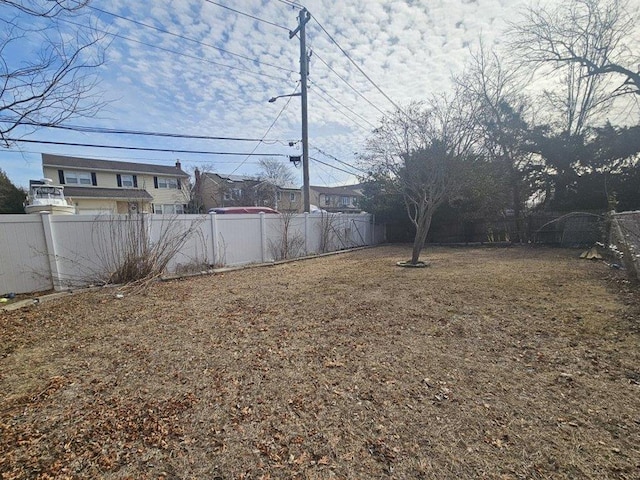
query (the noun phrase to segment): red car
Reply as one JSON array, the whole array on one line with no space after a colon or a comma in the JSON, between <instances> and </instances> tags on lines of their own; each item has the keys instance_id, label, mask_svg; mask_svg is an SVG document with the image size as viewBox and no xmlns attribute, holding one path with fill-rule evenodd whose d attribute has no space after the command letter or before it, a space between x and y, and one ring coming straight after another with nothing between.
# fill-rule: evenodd
<instances>
[{"instance_id":1,"label":"red car","mask_svg":"<svg viewBox=\"0 0 640 480\"><path fill-rule=\"evenodd\" d=\"M227 207L213 208L208 210L209 214L213 213L220 214L256 214L260 213L273 214L279 214L279 212L269 207L247 206L249 207Z\"/></svg>"}]
</instances>

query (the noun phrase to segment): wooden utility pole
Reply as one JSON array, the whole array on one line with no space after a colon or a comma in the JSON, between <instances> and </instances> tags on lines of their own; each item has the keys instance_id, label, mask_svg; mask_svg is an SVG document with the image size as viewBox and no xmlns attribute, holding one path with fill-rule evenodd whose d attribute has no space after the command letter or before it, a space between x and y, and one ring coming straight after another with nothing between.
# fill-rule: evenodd
<instances>
[{"instance_id":1,"label":"wooden utility pole","mask_svg":"<svg viewBox=\"0 0 640 480\"><path fill-rule=\"evenodd\" d=\"M292 39L299 31L300 43L300 64L301 86L301 103L302 125L302 136L303 156L302 160L303 168L303 184L304 212L310 213L310 192L309 169L308 121L307 102L307 83L309 60L306 50L306 40L305 27L311 17L310 13L303 7L298 16L299 23L297 27L294 31L290 31L289 38Z\"/></svg>"}]
</instances>

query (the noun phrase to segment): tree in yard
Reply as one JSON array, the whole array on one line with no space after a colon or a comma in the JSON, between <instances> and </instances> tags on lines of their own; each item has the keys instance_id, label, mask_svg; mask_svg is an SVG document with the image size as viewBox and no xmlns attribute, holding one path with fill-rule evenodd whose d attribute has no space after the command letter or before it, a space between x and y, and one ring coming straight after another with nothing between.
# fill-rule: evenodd
<instances>
[{"instance_id":1,"label":"tree in yard","mask_svg":"<svg viewBox=\"0 0 640 480\"><path fill-rule=\"evenodd\" d=\"M373 137L369 140L363 161L369 165L372 175L385 178L390 194L394 193L391 189L402 195L406 211L416 230L410 264L415 265L419 263L419 255L424 246L434 213L445 201L456 196L463 186L465 161L471 157L474 140L473 129L473 114L460 93L451 98L441 97L434 99L426 105L415 103L403 111L397 111L383 119L381 126L374 131Z\"/></svg>"},{"instance_id":2,"label":"tree in yard","mask_svg":"<svg viewBox=\"0 0 640 480\"><path fill-rule=\"evenodd\" d=\"M288 164L272 157L267 157L259 159L259 172L257 178L258 183L254 186L256 201L260 199L265 200L270 203L277 209L278 205L277 195L278 189L289 187L293 184L295 178L293 172Z\"/></svg>"},{"instance_id":3,"label":"tree in yard","mask_svg":"<svg viewBox=\"0 0 640 480\"><path fill-rule=\"evenodd\" d=\"M79 15L89 1L58 0L54 1L20 0L2 0L0 4L0 122L0 139L5 146L12 144L12 135L20 125L28 128L57 125L72 117L94 115L103 104L94 94L96 80L91 71L103 63L102 51L99 47L101 37L96 35L94 30L77 29L74 36L64 32L61 22Z\"/></svg>"},{"instance_id":4,"label":"tree in yard","mask_svg":"<svg viewBox=\"0 0 640 480\"><path fill-rule=\"evenodd\" d=\"M495 52L487 52L481 42L479 51L472 54L464 74L455 80L475 105L478 134L480 138L479 147L488 161L501 171L502 186L495 185L495 175L490 183L500 188L486 196L495 198L501 190L509 195L502 210L512 209L516 220L515 241L524 241L524 218L525 204L531 193L529 177L533 160L532 154L527 147L527 139L530 125L524 119L528 106L528 99L522 95L522 76L517 69L508 69ZM489 173L496 168L484 168L483 171Z\"/></svg>"},{"instance_id":5,"label":"tree in yard","mask_svg":"<svg viewBox=\"0 0 640 480\"><path fill-rule=\"evenodd\" d=\"M15 186L4 172L0 169L0 214L7 214L24 213L24 202L26 198L27 192L23 189Z\"/></svg>"},{"instance_id":6,"label":"tree in yard","mask_svg":"<svg viewBox=\"0 0 640 480\"><path fill-rule=\"evenodd\" d=\"M621 79L611 93L615 95L630 94L640 95L640 73L638 69L640 54L631 50L632 43L637 36L638 8L630 9L627 0L569 0L548 8L531 7L526 12L524 21L513 26L512 32L513 44L517 53L527 61L539 65L550 65L555 68L564 68L573 78L574 82L588 84L601 77L616 77ZM585 99L590 102L598 101L597 98Z\"/></svg>"}]
</instances>

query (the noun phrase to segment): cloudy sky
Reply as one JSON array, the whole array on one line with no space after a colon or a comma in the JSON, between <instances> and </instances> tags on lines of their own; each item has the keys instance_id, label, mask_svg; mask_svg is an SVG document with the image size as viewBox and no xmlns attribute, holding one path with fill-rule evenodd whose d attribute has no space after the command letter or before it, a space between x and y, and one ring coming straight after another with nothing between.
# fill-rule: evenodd
<instances>
[{"instance_id":1,"label":"cloudy sky","mask_svg":"<svg viewBox=\"0 0 640 480\"><path fill-rule=\"evenodd\" d=\"M15 137L32 140L227 153L223 155L141 151L30 143L21 143L0 151L0 166L16 184L27 186L29 179L42 177L40 152L85 157L170 164L179 158L186 171L198 167L219 173L256 175L258 155L271 156L288 163L288 155L300 155L300 98L289 96L268 104L269 97L299 92L299 40L289 38L289 30L296 27L299 9L287 0L95 0L83 15L60 24L67 35L87 34L91 24L104 36L105 62L96 72L99 83L94 91L107 103L97 116L67 121L70 125L191 135L260 139L266 142L187 139L89 133L49 129L15 132ZM312 51L309 79L309 128L311 184L336 185L355 182L353 164L367 137L384 113L394 108L392 102L402 105L451 89L451 75L460 73L470 51L476 49L481 37L486 46L501 46L508 21L516 20L527 0L310 0L304 3L313 17L307 25L307 47ZM35 44L22 46L14 55L27 57ZM358 70L330 37L340 45L372 81ZM301 168L296 171L301 184Z\"/></svg>"}]
</instances>

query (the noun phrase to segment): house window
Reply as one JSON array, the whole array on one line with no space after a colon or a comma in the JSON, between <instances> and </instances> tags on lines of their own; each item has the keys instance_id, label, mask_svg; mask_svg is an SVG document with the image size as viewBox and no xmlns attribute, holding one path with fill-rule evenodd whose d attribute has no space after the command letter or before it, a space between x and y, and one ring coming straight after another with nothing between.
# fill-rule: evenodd
<instances>
[{"instance_id":1,"label":"house window","mask_svg":"<svg viewBox=\"0 0 640 480\"><path fill-rule=\"evenodd\" d=\"M331 204L330 201L330 197L329 195L325 195L325 205L328 206Z\"/></svg>"},{"instance_id":2,"label":"house window","mask_svg":"<svg viewBox=\"0 0 640 480\"><path fill-rule=\"evenodd\" d=\"M83 172L65 171L64 174L65 184L85 185L92 185L92 178L90 172Z\"/></svg>"},{"instance_id":3,"label":"house window","mask_svg":"<svg viewBox=\"0 0 640 480\"><path fill-rule=\"evenodd\" d=\"M121 186L124 187L133 188L134 186L134 182L133 175L121 175Z\"/></svg>"},{"instance_id":4,"label":"house window","mask_svg":"<svg viewBox=\"0 0 640 480\"><path fill-rule=\"evenodd\" d=\"M154 213L159 214L171 215L172 214L184 214L185 210L185 206L181 204L154 204Z\"/></svg>"},{"instance_id":5,"label":"house window","mask_svg":"<svg viewBox=\"0 0 640 480\"><path fill-rule=\"evenodd\" d=\"M174 178L160 177L158 177L158 188L163 189L178 189L178 180Z\"/></svg>"},{"instance_id":6,"label":"house window","mask_svg":"<svg viewBox=\"0 0 640 480\"><path fill-rule=\"evenodd\" d=\"M277 191L276 194L276 198L279 202L281 199L281 191Z\"/></svg>"},{"instance_id":7,"label":"house window","mask_svg":"<svg viewBox=\"0 0 640 480\"><path fill-rule=\"evenodd\" d=\"M349 206L351 199L350 197L346 196L342 196L341 199L341 204L344 206Z\"/></svg>"},{"instance_id":8,"label":"house window","mask_svg":"<svg viewBox=\"0 0 640 480\"><path fill-rule=\"evenodd\" d=\"M232 188L227 190L224 192L224 200L237 200L242 198L243 193L242 189L236 188Z\"/></svg>"},{"instance_id":9,"label":"house window","mask_svg":"<svg viewBox=\"0 0 640 480\"><path fill-rule=\"evenodd\" d=\"M296 200L296 194L294 192L290 192L290 202L295 202Z\"/></svg>"}]
</instances>

